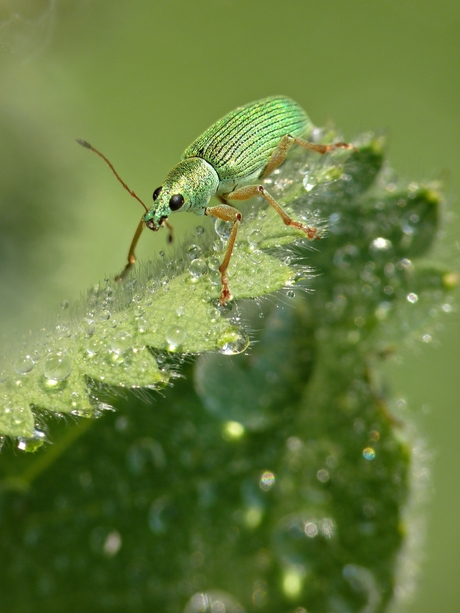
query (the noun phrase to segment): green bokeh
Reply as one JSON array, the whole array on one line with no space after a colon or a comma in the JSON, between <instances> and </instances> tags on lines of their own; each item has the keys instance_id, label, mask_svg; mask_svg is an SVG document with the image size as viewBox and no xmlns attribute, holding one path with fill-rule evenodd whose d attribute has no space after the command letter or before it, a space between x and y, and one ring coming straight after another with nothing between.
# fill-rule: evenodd
<instances>
[{"instance_id":1,"label":"green bokeh","mask_svg":"<svg viewBox=\"0 0 460 613\"><path fill-rule=\"evenodd\" d=\"M40 322L49 307L71 298L123 265L126 251L140 214L140 207L123 192L100 162L72 143L74 138L85 138L105 151L127 182L147 201L184 148L211 122L239 104L271 94L283 93L299 101L318 125L332 118L348 138L364 130L382 128L389 132L391 164L404 176L417 179L447 177L449 209L458 212L460 153L458 111L460 107L460 5L456 1L380 2L335 0L321 3L304 0L177 0L173 2L104 0L98 2L26 0L2 3L0 37L0 212L1 302L2 332L14 327L26 330ZM436 458L432 461L434 492L428 511L427 557L418 593L407 611L455 613L459 606L460 531L457 518L460 505L457 441L460 426L458 374L460 334L457 315L452 315L449 330L438 332L439 348L407 347L403 361L389 366L394 386L409 403ZM460 224L455 217L448 219L435 256L458 270ZM146 257L165 247L165 236L144 236L138 255ZM187 228L195 218L178 215L175 227ZM20 18L11 20L13 10Z\"/></svg>"}]
</instances>

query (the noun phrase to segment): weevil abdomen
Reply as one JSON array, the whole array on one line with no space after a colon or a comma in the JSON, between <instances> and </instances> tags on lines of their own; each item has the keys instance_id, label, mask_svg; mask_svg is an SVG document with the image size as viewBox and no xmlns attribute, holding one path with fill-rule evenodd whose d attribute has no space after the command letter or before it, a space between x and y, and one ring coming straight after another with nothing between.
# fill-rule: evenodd
<instances>
[{"instance_id":1,"label":"weevil abdomen","mask_svg":"<svg viewBox=\"0 0 460 613\"><path fill-rule=\"evenodd\" d=\"M297 103L287 97L277 96L263 99L237 108L215 123L188 147L182 156L182 160L194 157L203 158L215 169L223 187L227 184L231 186L229 190L219 189L220 194L230 190L236 185L241 186L253 182L263 171L270 157L282 138L289 134L295 137L307 136L313 126L305 112Z\"/></svg>"}]
</instances>

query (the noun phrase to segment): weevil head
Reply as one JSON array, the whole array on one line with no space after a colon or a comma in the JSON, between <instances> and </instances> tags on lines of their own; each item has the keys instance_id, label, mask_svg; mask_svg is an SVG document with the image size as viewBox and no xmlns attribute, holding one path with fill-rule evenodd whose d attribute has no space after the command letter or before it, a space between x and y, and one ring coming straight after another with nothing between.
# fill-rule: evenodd
<instances>
[{"instance_id":1,"label":"weevil head","mask_svg":"<svg viewBox=\"0 0 460 613\"><path fill-rule=\"evenodd\" d=\"M190 158L182 161L171 170L162 185L153 192L154 205L144 216L144 220L147 227L156 231L163 225L171 214L176 211L182 212L189 211L199 214L204 214L207 205L211 197L216 193L219 183L218 175L212 166L201 158Z\"/></svg>"}]
</instances>

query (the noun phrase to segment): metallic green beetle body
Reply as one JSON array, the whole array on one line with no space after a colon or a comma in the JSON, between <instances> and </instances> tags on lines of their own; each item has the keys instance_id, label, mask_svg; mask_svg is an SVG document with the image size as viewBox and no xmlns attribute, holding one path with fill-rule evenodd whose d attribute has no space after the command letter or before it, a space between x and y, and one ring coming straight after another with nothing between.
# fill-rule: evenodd
<instances>
[{"instance_id":1,"label":"metallic green beetle body","mask_svg":"<svg viewBox=\"0 0 460 613\"><path fill-rule=\"evenodd\" d=\"M166 178L161 191L153 206L144 217L147 226L155 231L173 211L169 205L171 197L176 194L181 194L185 197L180 211L192 211L199 215L204 215L210 198L214 195L226 195L241 187L254 184L262 174L271 155L275 150L283 137L289 134L295 137L307 136L313 126L304 110L295 102L287 97L278 96L267 98L239 107L225 116L210 127L186 149L182 156L182 161L170 171Z\"/></svg>"},{"instance_id":2,"label":"metallic green beetle body","mask_svg":"<svg viewBox=\"0 0 460 613\"><path fill-rule=\"evenodd\" d=\"M186 149L179 164L169 172L164 182L153 194L154 205L149 209L122 180L106 157L84 140L78 143L94 151L108 164L120 182L144 207L146 211L137 228L129 250L127 266L117 278L122 279L135 262L135 248L145 225L155 231L166 225L169 229L172 241L172 230L167 218L175 211L189 211L199 215L207 215L233 223L225 256L219 268L221 274L222 286L220 301L223 306L231 297L228 282L227 271L242 216L238 210L228 204L228 200L245 200L261 194L280 216L284 224L302 230L309 239L319 238L316 228L306 226L290 217L262 185L260 180L270 175L284 160L291 146L295 144L322 154L339 147L352 149L351 145L342 142L329 145L311 143L303 139L311 132L312 124L303 109L288 97L278 96L263 99L237 108L212 125ZM212 196L217 196L222 203L209 208L208 204Z\"/></svg>"}]
</instances>

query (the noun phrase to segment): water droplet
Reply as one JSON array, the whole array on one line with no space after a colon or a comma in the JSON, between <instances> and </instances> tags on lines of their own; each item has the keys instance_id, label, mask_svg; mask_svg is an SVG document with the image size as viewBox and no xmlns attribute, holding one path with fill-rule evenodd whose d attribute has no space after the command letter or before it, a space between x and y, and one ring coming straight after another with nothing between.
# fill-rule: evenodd
<instances>
[{"instance_id":1,"label":"water droplet","mask_svg":"<svg viewBox=\"0 0 460 613\"><path fill-rule=\"evenodd\" d=\"M164 534L177 520L178 512L168 497L164 496L154 501L150 508L148 516L148 524L151 531L156 534Z\"/></svg>"},{"instance_id":2,"label":"water droplet","mask_svg":"<svg viewBox=\"0 0 460 613\"><path fill-rule=\"evenodd\" d=\"M260 479L259 484L260 488L264 491L269 491L273 487L275 483L275 478L276 480L274 473L273 473L269 471L265 471L262 475Z\"/></svg>"},{"instance_id":3,"label":"water droplet","mask_svg":"<svg viewBox=\"0 0 460 613\"><path fill-rule=\"evenodd\" d=\"M217 270L212 270L208 276L209 280L212 285L220 285L221 283L221 273Z\"/></svg>"},{"instance_id":4,"label":"water droplet","mask_svg":"<svg viewBox=\"0 0 460 613\"><path fill-rule=\"evenodd\" d=\"M279 523L274 533L274 550L278 556L282 559L285 564L294 565L301 568L309 565L313 552L317 552L317 542L319 538L324 544L335 538L336 534L336 524L331 517L318 517L317 513L313 512L310 514L295 514L284 517Z\"/></svg>"},{"instance_id":5,"label":"water droplet","mask_svg":"<svg viewBox=\"0 0 460 613\"><path fill-rule=\"evenodd\" d=\"M101 348L101 342L97 339L91 339L87 342L86 346L86 350L89 355L92 356L96 355L100 350Z\"/></svg>"},{"instance_id":6,"label":"water droplet","mask_svg":"<svg viewBox=\"0 0 460 613\"><path fill-rule=\"evenodd\" d=\"M320 482L324 483L328 481L330 477L329 474L329 472L325 469L319 469L317 473L317 478Z\"/></svg>"},{"instance_id":7,"label":"water droplet","mask_svg":"<svg viewBox=\"0 0 460 613\"><path fill-rule=\"evenodd\" d=\"M17 360L14 364L14 370L19 374L26 374L32 371L35 365L35 364L31 357L27 355L24 357Z\"/></svg>"},{"instance_id":8,"label":"water droplet","mask_svg":"<svg viewBox=\"0 0 460 613\"><path fill-rule=\"evenodd\" d=\"M187 257L191 260L195 260L193 259L199 258L202 252L202 248L198 245L194 244L192 244L188 246L187 251Z\"/></svg>"},{"instance_id":9,"label":"water droplet","mask_svg":"<svg viewBox=\"0 0 460 613\"><path fill-rule=\"evenodd\" d=\"M119 355L123 354L131 348L132 344L132 340L131 336L128 332L120 331L113 335L111 342L111 347L113 352Z\"/></svg>"},{"instance_id":10,"label":"water droplet","mask_svg":"<svg viewBox=\"0 0 460 613\"><path fill-rule=\"evenodd\" d=\"M69 305L69 301L65 300L64 299L61 303L61 309L65 310L68 309Z\"/></svg>"},{"instance_id":11,"label":"water droplet","mask_svg":"<svg viewBox=\"0 0 460 613\"><path fill-rule=\"evenodd\" d=\"M220 219L216 219L215 226L215 231L221 239L226 240L229 238L233 226L233 222L228 222Z\"/></svg>"},{"instance_id":12,"label":"water droplet","mask_svg":"<svg viewBox=\"0 0 460 613\"><path fill-rule=\"evenodd\" d=\"M201 258L196 259L192 260L189 266L189 271L193 278L197 278L201 276L206 273L207 269L207 264L205 260Z\"/></svg>"},{"instance_id":13,"label":"water droplet","mask_svg":"<svg viewBox=\"0 0 460 613\"><path fill-rule=\"evenodd\" d=\"M19 438L17 447L21 450L28 452L34 452L42 446L47 440L46 433L38 430L34 430L33 435L27 438Z\"/></svg>"},{"instance_id":14,"label":"water droplet","mask_svg":"<svg viewBox=\"0 0 460 613\"><path fill-rule=\"evenodd\" d=\"M110 319L111 315L111 312L108 310L102 310L99 314L99 318L101 321L105 321Z\"/></svg>"},{"instance_id":15,"label":"water droplet","mask_svg":"<svg viewBox=\"0 0 460 613\"><path fill-rule=\"evenodd\" d=\"M186 339L187 335L186 330L178 326L170 326L166 331L165 338L168 345L169 351L174 351L183 344Z\"/></svg>"},{"instance_id":16,"label":"water droplet","mask_svg":"<svg viewBox=\"0 0 460 613\"><path fill-rule=\"evenodd\" d=\"M241 438L244 434L245 430L244 426L240 423L235 421L226 421L223 426L222 436L227 440L237 440Z\"/></svg>"},{"instance_id":17,"label":"water droplet","mask_svg":"<svg viewBox=\"0 0 460 613\"><path fill-rule=\"evenodd\" d=\"M245 351L249 345L250 341L248 336L244 330L240 330L233 333L225 336L225 340L221 346L220 350L222 354L227 355L235 355L241 353Z\"/></svg>"},{"instance_id":18,"label":"water droplet","mask_svg":"<svg viewBox=\"0 0 460 613\"><path fill-rule=\"evenodd\" d=\"M157 471L163 470L166 465L166 455L160 443L151 438L147 437L137 440L129 449L126 456L127 467L130 473L136 476L144 474L150 474L152 470Z\"/></svg>"},{"instance_id":19,"label":"water droplet","mask_svg":"<svg viewBox=\"0 0 460 613\"><path fill-rule=\"evenodd\" d=\"M137 306L133 308L133 313L136 318L141 318L145 314L145 310L141 306Z\"/></svg>"},{"instance_id":20,"label":"water droplet","mask_svg":"<svg viewBox=\"0 0 460 613\"><path fill-rule=\"evenodd\" d=\"M110 558L116 555L120 549L122 544L122 539L120 533L115 530L108 534L104 541L102 548L105 555Z\"/></svg>"},{"instance_id":21,"label":"water droplet","mask_svg":"<svg viewBox=\"0 0 460 613\"><path fill-rule=\"evenodd\" d=\"M350 244L338 249L335 253L333 259L335 265L342 269L346 269L353 265L359 255L359 251L357 247L351 244Z\"/></svg>"},{"instance_id":22,"label":"water droplet","mask_svg":"<svg viewBox=\"0 0 460 613\"><path fill-rule=\"evenodd\" d=\"M176 309L176 314L180 317L184 316L184 315L186 311L185 307L182 305Z\"/></svg>"},{"instance_id":23,"label":"water droplet","mask_svg":"<svg viewBox=\"0 0 460 613\"><path fill-rule=\"evenodd\" d=\"M407 301L413 304L417 302L418 300L418 295L414 293L409 293L406 297Z\"/></svg>"},{"instance_id":24,"label":"water droplet","mask_svg":"<svg viewBox=\"0 0 460 613\"><path fill-rule=\"evenodd\" d=\"M44 374L46 378L51 384L63 381L69 377L72 371L72 363L69 357L62 353L57 353L55 354L49 354L45 360L44 369Z\"/></svg>"},{"instance_id":25,"label":"water droplet","mask_svg":"<svg viewBox=\"0 0 460 613\"><path fill-rule=\"evenodd\" d=\"M299 597L302 590L305 577L305 570L301 567L294 567L294 566L285 569L283 573L282 584L282 588L285 595L290 599L295 599Z\"/></svg>"},{"instance_id":26,"label":"water droplet","mask_svg":"<svg viewBox=\"0 0 460 613\"><path fill-rule=\"evenodd\" d=\"M204 231L204 227L200 226L197 226L195 229L195 233L198 238L202 236L205 230Z\"/></svg>"},{"instance_id":27,"label":"water droplet","mask_svg":"<svg viewBox=\"0 0 460 613\"><path fill-rule=\"evenodd\" d=\"M96 328L93 320L91 319L87 319L85 320L87 324L87 325L85 329L85 332L87 336L92 336L95 332Z\"/></svg>"},{"instance_id":28,"label":"water droplet","mask_svg":"<svg viewBox=\"0 0 460 613\"><path fill-rule=\"evenodd\" d=\"M367 597L367 601L364 606L359 610L363 613L373 613L380 609L381 597L382 592L378 583L374 575L369 569L353 564L348 564L344 566L342 573L343 576L349 583L354 591L363 594Z\"/></svg>"},{"instance_id":29,"label":"water droplet","mask_svg":"<svg viewBox=\"0 0 460 613\"><path fill-rule=\"evenodd\" d=\"M218 270L220 266L220 262L219 258L213 256L209 258L208 262L208 266L210 270L214 271L218 271Z\"/></svg>"},{"instance_id":30,"label":"water droplet","mask_svg":"<svg viewBox=\"0 0 460 613\"><path fill-rule=\"evenodd\" d=\"M233 596L227 593L216 591L208 591L194 594L188 602L184 610L184 613L245 613L245 610Z\"/></svg>"},{"instance_id":31,"label":"water droplet","mask_svg":"<svg viewBox=\"0 0 460 613\"><path fill-rule=\"evenodd\" d=\"M389 251L392 247L392 245L391 241L382 237L378 237L371 242L370 247L369 247L371 252L376 253L381 252L385 252Z\"/></svg>"},{"instance_id":32,"label":"water droplet","mask_svg":"<svg viewBox=\"0 0 460 613\"><path fill-rule=\"evenodd\" d=\"M365 447L367 448L363 449L363 455L364 459L369 460L374 460L376 455L374 449L370 447Z\"/></svg>"},{"instance_id":33,"label":"water droplet","mask_svg":"<svg viewBox=\"0 0 460 613\"><path fill-rule=\"evenodd\" d=\"M247 239L248 243L251 248L257 248L258 246L262 241L264 237L262 232L257 229L253 229L249 234Z\"/></svg>"}]
</instances>

